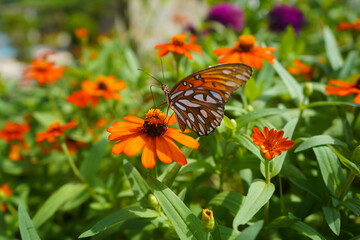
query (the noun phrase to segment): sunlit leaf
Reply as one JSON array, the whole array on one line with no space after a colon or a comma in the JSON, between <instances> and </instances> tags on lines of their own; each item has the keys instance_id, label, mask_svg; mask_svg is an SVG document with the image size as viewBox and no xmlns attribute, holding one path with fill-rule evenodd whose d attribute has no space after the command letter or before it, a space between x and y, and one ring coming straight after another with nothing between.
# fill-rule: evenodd
<instances>
[{"instance_id":1,"label":"sunlit leaf","mask_svg":"<svg viewBox=\"0 0 360 240\"><path fill-rule=\"evenodd\" d=\"M18 219L20 232L21 238L23 240L40 240L40 238L35 228L33 223L26 210L22 203L20 203L18 209Z\"/></svg>"}]
</instances>

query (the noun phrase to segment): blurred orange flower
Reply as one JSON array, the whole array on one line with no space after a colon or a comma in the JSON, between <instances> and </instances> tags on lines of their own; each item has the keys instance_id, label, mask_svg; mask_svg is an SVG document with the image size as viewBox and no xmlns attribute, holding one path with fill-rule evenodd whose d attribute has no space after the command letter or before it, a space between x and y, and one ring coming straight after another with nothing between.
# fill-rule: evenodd
<instances>
[{"instance_id":1,"label":"blurred orange flower","mask_svg":"<svg viewBox=\"0 0 360 240\"><path fill-rule=\"evenodd\" d=\"M93 97L101 97L107 100L112 99L120 100L121 98L120 94L118 92L126 87L126 83L122 81L116 80L114 76L109 76L99 75L95 80L95 82L87 80L83 81L82 84L82 90L88 94Z\"/></svg>"},{"instance_id":2,"label":"blurred orange flower","mask_svg":"<svg viewBox=\"0 0 360 240\"><path fill-rule=\"evenodd\" d=\"M25 80L30 80L35 79L39 82L38 83L42 85L48 82L55 82L60 78L62 77L64 69L64 67L55 67L53 62L48 62L44 60L39 60L35 59L31 64L31 67L28 68L24 70L24 74L26 75Z\"/></svg>"},{"instance_id":3,"label":"blurred orange flower","mask_svg":"<svg viewBox=\"0 0 360 240\"><path fill-rule=\"evenodd\" d=\"M23 141L24 139L24 134L30 130L30 129L29 125L25 124L20 124L12 122L6 122L6 123L2 130L1 128L0 134L0 138L2 138L8 143L11 141L9 140L14 140Z\"/></svg>"},{"instance_id":4,"label":"blurred orange flower","mask_svg":"<svg viewBox=\"0 0 360 240\"><path fill-rule=\"evenodd\" d=\"M292 67L287 68L288 72L294 75L303 75L305 79L311 79L313 75L313 69L310 67L306 65L302 62L298 60L294 60L293 63L294 66Z\"/></svg>"},{"instance_id":5,"label":"blurred orange flower","mask_svg":"<svg viewBox=\"0 0 360 240\"><path fill-rule=\"evenodd\" d=\"M354 102L360 104L360 76L357 81L354 83L350 83L345 81L332 79L327 83L330 85L325 88L326 93L331 94L329 95L347 96L352 94L356 94L355 99L354 97Z\"/></svg>"},{"instance_id":6,"label":"blurred orange flower","mask_svg":"<svg viewBox=\"0 0 360 240\"><path fill-rule=\"evenodd\" d=\"M150 169L154 167L158 157L160 161L168 164L174 161L181 165L185 165L187 161L184 155L179 148L174 142L174 140L188 147L196 149L200 145L197 141L191 137L181 133L180 129L168 128L168 126L176 123L176 119L174 115L170 117L165 114L158 109L150 109L146 115L145 120L132 116L123 117L124 121L117 121L113 123L112 128L107 128L107 130L110 134L107 140L114 141L119 141L113 146L112 150L113 154L119 154L124 153L128 156L132 156L143 150L141 160L144 167Z\"/></svg>"},{"instance_id":7,"label":"blurred orange flower","mask_svg":"<svg viewBox=\"0 0 360 240\"><path fill-rule=\"evenodd\" d=\"M217 49L213 51L220 58L218 63L236 63L240 62L255 68L260 69L263 65L263 59L266 60L272 64L274 57L271 53L277 50L272 47L263 47L255 45L255 37L251 35L239 35L239 41L234 43L235 47L233 48L228 47L222 48Z\"/></svg>"},{"instance_id":8,"label":"blurred orange flower","mask_svg":"<svg viewBox=\"0 0 360 240\"><path fill-rule=\"evenodd\" d=\"M274 129L269 130L266 126L263 129L263 133L256 127L254 127L253 130L255 133L251 135L254 144L260 147L261 152L264 153L265 157L266 158L270 160L274 158L276 155L280 155L283 151L286 151L290 149L294 145L294 141L292 140L287 140L288 138L289 137L283 138L284 132L283 130L278 131Z\"/></svg>"},{"instance_id":9,"label":"blurred orange flower","mask_svg":"<svg viewBox=\"0 0 360 240\"><path fill-rule=\"evenodd\" d=\"M201 46L193 43L186 43L186 35L184 34L178 34L173 36L170 42L170 43L159 44L154 46L155 49L159 49L157 56L160 57L164 56L170 52L173 52L180 55L184 55L190 60L194 59L193 58L190 52L191 51L196 52L202 54Z\"/></svg>"},{"instance_id":10,"label":"blurred orange flower","mask_svg":"<svg viewBox=\"0 0 360 240\"><path fill-rule=\"evenodd\" d=\"M345 30L349 30L351 29L356 31L360 31L360 18L356 19L356 20L352 22L348 22L344 21L339 23L337 27L337 29L341 31Z\"/></svg>"},{"instance_id":11,"label":"blurred orange flower","mask_svg":"<svg viewBox=\"0 0 360 240\"><path fill-rule=\"evenodd\" d=\"M75 31L75 36L79 39L83 39L89 36L89 32L88 29L84 28L77 28Z\"/></svg>"},{"instance_id":12,"label":"blurred orange flower","mask_svg":"<svg viewBox=\"0 0 360 240\"><path fill-rule=\"evenodd\" d=\"M88 104L90 104L92 108L96 107L98 103L98 98L93 96L82 90L79 90L74 92L66 98L66 101L82 108L84 108L88 106Z\"/></svg>"},{"instance_id":13,"label":"blurred orange flower","mask_svg":"<svg viewBox=\"0 0 360 240\"><path fill-rule=\"evenodd\" d=\"M77 124L78 123L74 120L62 126L60 121L57 121L53 123L48 126L47 131L43 132L40 132L36 133L36 142L41 142L45 140L46 140L51 143L55 142L57 137L60 137L63 133L63 132L76 126Z\"/></svg>"},{"instance_id":14,"label":"blurred orange flower","mask_svg":"<svg viewBox=\"0 0 360 240\"><path fill-rule=\"evenodd\" d=\"M12 190L10 188L8 184L2 184L4 185L0 186L0 199L2 198L6 198L11 196L12 194ZM6 212L6 207L4 203L3 202L0 206L0 210L4 212L5 210Z\"/></svg>"}]
</instances>

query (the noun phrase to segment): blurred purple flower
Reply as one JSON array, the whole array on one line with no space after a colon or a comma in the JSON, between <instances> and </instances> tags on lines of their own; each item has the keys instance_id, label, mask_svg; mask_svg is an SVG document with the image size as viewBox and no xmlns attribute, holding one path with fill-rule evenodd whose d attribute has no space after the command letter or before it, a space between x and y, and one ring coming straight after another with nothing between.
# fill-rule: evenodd
<instances>
[{"instance_id":1,"label":"blurred purple flower","mask_svg":"<svg viewBox=\"0 0 360 240\"><path fill-rule=\"evenodd\" d=\"M270 29L273 31L280 32L284 31L288 25L292 25L294 29L294 30L297 34L302 28L305 22L305 19L303 14L299 9L294 6L284 5L278 5L273 8L269 14L270 25Z\"/></svg>"},{"instance_id":2,"label":"blurred purple flower","mask_svg":"<svg viewBox=\"0 0 360 240\"><path fill-rule=\"evenodd\" d=\"M209 12L207 19L209 21L215 21L220 23L227 27L231 27L236 31L241 31L243 28L245 23L245 19L243 11L235 5L231 3L229 3L223 2L225 3L220 3L212 7Z\"/></svg>"}]
</instances>

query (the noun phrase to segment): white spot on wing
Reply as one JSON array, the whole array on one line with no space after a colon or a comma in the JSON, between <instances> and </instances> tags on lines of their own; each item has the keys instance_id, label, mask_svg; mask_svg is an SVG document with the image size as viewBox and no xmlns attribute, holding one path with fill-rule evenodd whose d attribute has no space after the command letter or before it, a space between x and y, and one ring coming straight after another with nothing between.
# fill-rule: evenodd
<instances>
[{"instance_id":1,"label":"white spot on wing","mask_svg":"<svg viewBox=\"0 0 360 240\"><path fill-rule=\"evenodd\" d=\"M189 113L187 114L191 121L194 122L195 122L195 120L194 116L191 112L187 112Z\"/></svg>"},{"instance_id":2,"label":"white spot on wing","mask_svg":"<svg viewBox=\"0 0 360 240\"><path fill-rule=\"evenodd\" d=\"M180 109L185 111L186 109L183 105L178 103L178 102L173 103L176 104L174 105Z\"/></svg>"},{"instance_id":3,"label":"white spot on wing","mask_svg":"<svg viewBox=\"0 0 360 240\"><path fill-rule=\"evenodd\" d=\"M223 69L222 72L227 75L231 74L231 70L225 69Z\"/></svg>"},{"instance_id":4,"label":"white spot on wing","mask_svg":"<svg viewBox=\"0 0 360 240\"><path fill-rule=\"evenodd\" d=\"M220 100L222 100L221 95L219 93L212 91L210 91L211 95L212 95L216 98Z\"/></svg>"},{"instance_id":5,"label":"white spot on wing","mask_svg":"<svg viewBox=\"0 0 360 240\"><path fill-rule=\"evenodd\" d=\"M185 123L185 121L182 116L176 108L173 109L177 118L178 116L182 121L183 122Z\"/></svg>"},{"instance_id":6,"label":"white spot on wing","mask_svg":"<svg viewBox=\"0 0 360 240\"><path fill-rule=\"evenodd\" d=\"M237 73L236 78L246 81L248 80L250 76L249 75L245 76L241 75L242 74L238 74Z\"/></svg>"},{"instance_id":7,"label":"white spot on wing","mask_svg":"<svg viewBox=\"0 0 360 240\"><path fill-rule=\"evenodd\" d=\"M203 94L197 94L193 97L196 99L203 102L208 103L216 104L217 103L215 99L214 99L208 95L206 97L206 101L204 97L206 96Z\"/></svg>"},{"instance_id":8,"label":"white spot on wing","mask_svg":"<svg viewBox=\"0 0 360 240\"><path fill-rule=\"evenodd\" d=\"M187 90L186 92L185 90L184 96L188 96L194 93L194 90Z\"/></svg>"},{"instance_id":9,"label":"white spot on wing","mask_svg":"<svg viewBox=\"0 0 360 240\"><path fill-rule=\"evenodd\" d=\"M226 80L225 85L229 86L233 86L234 87L238 85L238 84L232 81L227 81Z\"/></svg>"},{"instance_id":10,"label":"white spot on wing","mask_svg":"<svg viewBox=\"0 0 360 240\"><path fill-rule=\"evenodd\" d=\"M202 105L199 104L190 102L189 100L185 99L181 99L177 101L181 103L182 103L188 107L198 107Z\"/></svg>"},{"instance_id":11,"label":"white spot on wing","mask_svg":"<svg viewBox=\"0 0 360 240\"><path fill-rule=\"evenodd\" d=\"M203 118L202 118L200 114L197 114L197 118L203 123L205 124L206 123Z\"/></svg>"},{"instance_id":12,"label":"white spot on wing","mask_svg":"<svg viewBox=\"0 0 360 240\"><path fill-rule=\"evenodd\" d=\"M205 110L201 109L200 112L206 119L208 116L208 114Z\"/></svg>"},{"instance_id":13,"label":"white spot on wing","mask_svg":"<svg viewBox=\"0 0 360 240\"><path fill-rule=\"evenodd\" d=\"M183 91L179 91L181 92L178 92L174 94L170 95L170 99L172 100L179 95L183 93Z\"/></svg>"},{"instance_id":14,"label":"white spot on wing","mask_svg":"<svg viewBox=\"0 0 360 240\"><path fill-rule=\"evenodd\" d=\"M199 123L198 126L199 124L199 128L202 134L205 134L205 131L202 125Z\"/></svg>"},{"instance_id":15,"label":"white spot on wing","mask_svg":"<svg viewBox=\"0 0 360 240\"><path fill-rule=\"evenodd\" d=\"M221 119L222 117L218 112L211 110L211 112L217 119Z\"/></svg>"}]
</instances>

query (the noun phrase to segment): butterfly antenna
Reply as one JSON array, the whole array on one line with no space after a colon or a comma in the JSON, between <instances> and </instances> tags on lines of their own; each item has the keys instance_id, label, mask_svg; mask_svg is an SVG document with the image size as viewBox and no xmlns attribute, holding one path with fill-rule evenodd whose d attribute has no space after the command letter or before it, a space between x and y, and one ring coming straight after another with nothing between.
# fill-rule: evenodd
<instances>
[{"instance_id":1,"label":"butterfly antenna","mask_svg":"<svg viewBox=\"0 0 360 240\"><path fill-rule=\"evenodd\" d=\"M141 71L150 77L154 79L160 83L161 84L162 84L160 80L155 77L141 68L138 68L139 71Z\"/></svg>"},{"instance_id":2,"label":"butterfly antenna","mask_svg":"<svg viewBox=\"0 0 360 240\"><path fill-rule=\"evenodd\" d=\"M163 79L164 85L165 83L164 71L162 58L160 58L162 70Z\"/></svg>"}]
</instances>

